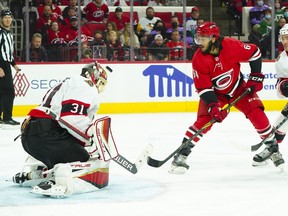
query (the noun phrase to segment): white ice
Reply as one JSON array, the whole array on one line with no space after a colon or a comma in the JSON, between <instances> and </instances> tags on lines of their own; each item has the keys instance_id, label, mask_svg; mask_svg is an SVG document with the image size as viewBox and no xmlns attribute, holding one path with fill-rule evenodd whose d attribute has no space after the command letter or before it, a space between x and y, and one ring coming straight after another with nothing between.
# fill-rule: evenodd
<instances>
[{"instance_id":1,"label":"white ice","mask_svg":"<svg viewBox=\"0 0 288 216\"><path fill-rule=\"evenodd\" d=\"M251 167L252 159L255 153L240 150L239 146L248 147L259 142L260 139L250 123L241 113L231 112L225 122L215 124L213 128L197 145L189 157L188 161L190 168L185 175L173 175L168 173L171 161L159 168L150 167L145 164L136 175L131 174L117 164L112 162L110 168L110 182L108 187L97 192L72 196L65 199L54 199L29 193L29 188L20 187L11 183L11 177L22 169L26 156L19 139L15 143L13 139L19 134L19 130L0 130L0 157L1 161L0 172L0 216L29 215L57 216L62 215L72 216L87 215L110 216L114 215L125 216L189 215L194 216L255 216L288 215L288 169L282 172L271 163L267 166L262 168ZM109 115L112 119L112 131L120 153L132 162L136 161L139 154L150 142L154 147L154 151L151 156L157 159L163 159L178 147L188 126L194 122L196 113L163 113L161 114L135 114ZM279 147L288 164L288 147L286 139ZM280 112L266 112L272 124ZM22 121L24 118L15 118Z\"/></svg>"}]
</instances>

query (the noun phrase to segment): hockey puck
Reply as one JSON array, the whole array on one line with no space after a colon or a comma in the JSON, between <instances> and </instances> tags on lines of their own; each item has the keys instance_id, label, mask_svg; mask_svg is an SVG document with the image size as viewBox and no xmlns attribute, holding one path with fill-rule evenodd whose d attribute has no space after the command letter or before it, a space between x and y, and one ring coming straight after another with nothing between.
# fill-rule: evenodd
<instances>
[{"instance_id":1,"label":"hockey puck","mask_svg":"<svg viewBox=\"0 0 288 216\"><path fill-rule=\"evenodd\" d=\"M114 71L108 66L106 66L106 69L110 72Z\"/></svg>"}]
</instances>

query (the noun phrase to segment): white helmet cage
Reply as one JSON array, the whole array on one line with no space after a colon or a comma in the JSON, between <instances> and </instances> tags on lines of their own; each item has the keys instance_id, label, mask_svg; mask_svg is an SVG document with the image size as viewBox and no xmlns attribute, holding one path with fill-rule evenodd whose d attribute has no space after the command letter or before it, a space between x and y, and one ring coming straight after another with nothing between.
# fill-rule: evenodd
<instances>
[{"instance_id":1,"label":"white helmet cage","mask_svg":"<svg viewBox=\"0 0 288 216\"><path fill-rule=\"evenodd\" d=\"M285 24L279 31L279 39L278 37L279 42L282 42L281 36L283 35L287 35L288 37L288 24Z\"/></svg>"},{"instance_id":2,"label":"white helmet cage","mask_svg":"<svg viewBox=\"0 0 288 216\"><path fill-rule=\"evenodd\" d=\"M87 78L92 80L98 90L99 93L103 92L107 84L107 73L104 69L99 63L95 62L94 62L85 66L82 70L82 71L81 75Z\"/></svg>"}]
</instances>

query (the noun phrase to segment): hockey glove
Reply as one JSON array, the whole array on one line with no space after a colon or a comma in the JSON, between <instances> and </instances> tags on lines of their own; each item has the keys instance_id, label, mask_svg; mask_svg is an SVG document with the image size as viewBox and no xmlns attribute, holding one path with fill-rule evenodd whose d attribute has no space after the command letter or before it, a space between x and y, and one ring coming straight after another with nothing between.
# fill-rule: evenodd
<instances>
[{"instance_id":1,"label":"hockey glove","mask_svg":"<svg viewBox=\"0 0 288 216\"><path fill-rule=\"evenodd\" d=\"M283 96L288 97L288 80L287 79L282 81L279 83L279 86L280 92Z\"/></svg>"},{"instance_id":2,"label":"hockey glove","mask_svg":"<svg viewBox=\"0 0 288 216\"><path fill-rule=\"evenodd\" d=\"M253 92L257 92L261 90L263 87L264 75L261 73L251 73L248 79L246 87L251 89L251 93Z\"/></svg>"},{"instance_id":3,"label":"hockey glove","mask_svg":"<svg viewBox=\"0 0 288 216\"><path fill-rule=\"evenodd\" d=\"M222 110L220 104L218 103L210 103L208 106L208 112L209 112L211 117L215 119L217 123L218 122L220 123L227 117L228 113L227 110Z\"/></svg>"}]
</instances>

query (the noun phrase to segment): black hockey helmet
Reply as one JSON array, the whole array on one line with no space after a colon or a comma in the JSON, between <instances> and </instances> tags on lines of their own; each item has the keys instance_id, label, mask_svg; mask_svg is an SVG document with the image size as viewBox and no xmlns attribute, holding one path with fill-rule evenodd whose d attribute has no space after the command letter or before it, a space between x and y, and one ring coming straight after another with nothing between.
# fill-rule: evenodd
<instances>
[{"instance_id":1,"label":"black hockey helmet","mask_svg":"<svg viewBox=\"0 0 288 216\"><path fill-rule=\"evenodd\" d=\"M3 9L1 12L1 18L3 18L5 16L9 16L13 17L13 16L12 12L8 9Z\"/></svg>"}]
</instances>

